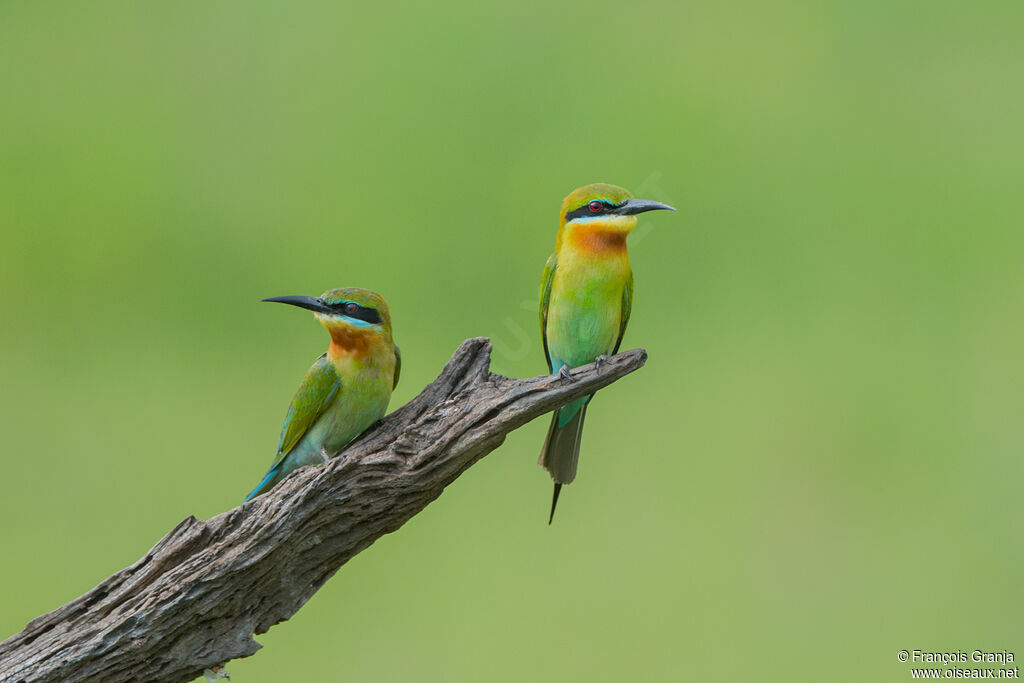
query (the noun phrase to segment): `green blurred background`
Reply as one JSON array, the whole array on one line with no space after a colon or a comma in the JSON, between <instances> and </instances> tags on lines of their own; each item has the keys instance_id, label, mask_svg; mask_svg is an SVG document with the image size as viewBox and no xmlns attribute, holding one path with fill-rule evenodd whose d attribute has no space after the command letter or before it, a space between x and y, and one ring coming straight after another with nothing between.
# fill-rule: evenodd
<instances>
[{"instance_id":1,"label":"green blurred background","mask_svg":"<svg viewBox=\"0 0 1024 683\"><path fill-rule=\"evenodd\" d=\"M1014 2L701 2L432 4L243 2L0 2L0 432L3 436L0 638L134 561L186 514L207 518L238 504L270 463L287 400L328 338L306 313L258 304L261 297L356 285L379 290L390 302L405 364L393 409L415 395L468 335L494 338L494 371L524 377L544 371L534 304L542 265L553 247L559 202L574 186L605 180L679 207L677 214L646 214L630 242L637 296L624 348L646 347L649 366L601 394L590 410L580 478L563 495L555 525L546 527L551 481L535 464L547 420L524 426L412 521L350 562L291 620L259 638L265 649L228 667L235 681L902 681L911 677L898 649L1009 649L1022 658L1024 315L1024 126L1024 4Z\"/></svg>"}]
</instances>

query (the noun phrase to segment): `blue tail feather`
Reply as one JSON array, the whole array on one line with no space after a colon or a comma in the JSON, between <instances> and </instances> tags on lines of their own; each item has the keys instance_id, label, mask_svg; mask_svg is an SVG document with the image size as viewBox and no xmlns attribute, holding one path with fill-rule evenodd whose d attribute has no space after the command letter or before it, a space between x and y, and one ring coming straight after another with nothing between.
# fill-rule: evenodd
<instances>
[{"instance_id":1,"label":"blue tail feather","mask_svg":"<svg viewBox=\"0 0 1024 683\"><path fill-rule=\"evenodd\" d=\"M280 465L279 465L272 468L252 491L246 497L243 502L247 502L260 493L263 488L269 481L275 477L280 469Z\"/></svg>"},{"instance_id":2,"label":"blue tail feather","mask_svg":"<svg viewBox=\"0 0 1024 683\"><path fill-rule=\"evenodd\" d=\"M562 407L557 410L558 427L563 427L568 423L586 406L592 395L587 395L571 402Z\"/></svg>"}]
</instances>

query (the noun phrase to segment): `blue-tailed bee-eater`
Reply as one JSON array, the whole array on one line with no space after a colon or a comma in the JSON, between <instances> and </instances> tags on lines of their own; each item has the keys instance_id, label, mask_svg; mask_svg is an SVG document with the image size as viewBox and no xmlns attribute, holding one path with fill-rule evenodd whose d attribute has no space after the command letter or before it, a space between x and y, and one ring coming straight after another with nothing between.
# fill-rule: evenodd
<instances>
[{"instance_id":1,"label":"blue-tailed bee-eater","mask_svg":"<svg viewBox=\"0 0 1024 683\"><path fill-rule=\"evenodd\" d=\"M276 457L268 472L245 500L249 500L271 489L293 470L305 465L324 463L385 414L393 389L398 383L401 366L400 352L393 340L388 305L378 293L358 288L330 289L319 297L289 296L269 298L263 301L289 304L313 311L315 317L330 333L331 341L328 350L316 360L305 377L290 404L281 433Z\"/></svg>"},{"instance_id":2,"label":"blue-tailed bee-eater","mask_svg":"<svg viewBox=\"0 0 1024 683\"><path fill-rule=\"evenodd\" d=\"M571 380L571 368L602 360L618 351L630 316L633 292L633 277L627 253L626 238L637 224L637 214L654 210L675 208L659 202L634 198L627 190L613 185L598 183L576 189L565 198L562 204L555 248L544 268L540 292L540 322L544 349L550 371ZM575 400L555 411L539 461L555 481L549 523L553 518L561 487L572 482L576 475L583 425L591 394Z\"/></svg>"}]
</instances>

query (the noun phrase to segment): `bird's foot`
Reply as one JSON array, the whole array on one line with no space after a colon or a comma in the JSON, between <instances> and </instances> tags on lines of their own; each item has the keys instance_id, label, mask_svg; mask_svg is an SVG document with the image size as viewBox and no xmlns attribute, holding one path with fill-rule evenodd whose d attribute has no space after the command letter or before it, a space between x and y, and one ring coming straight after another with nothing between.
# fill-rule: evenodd
<instances>
[{"instance_id":1,"label":"bird's foot","mask_svg":"<svg viewBox=\"0 0 1024 683\"><path fill-rule=\"evenodd\" d=\"M230 680L230 676L223 665L218 665L204 670L203 674L204 678L211 683L215 683L222 679Z\"/></svg>"},{"instance_id":2,"label":"bird's foot","mask_svg":"<svg viewBox=\"0 0 1024 683\"><path fill-rule=\"evenodd\" d=\"M563 365L558 372L559 377L568 381L575 382L576 378L572 376L568 365Z\"/></svg>"},{"instance_id":3,"label":"bird's foot","mask_svg":"<svg viewBox=\"0 0 1024 683\"><path fill-rule=\"evenodd\" d=\"M329 461L330 457L328 453L325 448L321 448L320 453L321 458L322 457L323 461L324 462L320 464L325 464Z\"/></svg>"},{"instance_id":4,"label":"bird's foot","mask_svg":"<svg viewBox=\"0 0 1024 683\"><path fill-rule=\"evenodd\" d=\"M594 361L595 365L595 371L600 374L602 364L609 360L609 355L601 354L596 357Z\"/></svg>"}]
</instances>

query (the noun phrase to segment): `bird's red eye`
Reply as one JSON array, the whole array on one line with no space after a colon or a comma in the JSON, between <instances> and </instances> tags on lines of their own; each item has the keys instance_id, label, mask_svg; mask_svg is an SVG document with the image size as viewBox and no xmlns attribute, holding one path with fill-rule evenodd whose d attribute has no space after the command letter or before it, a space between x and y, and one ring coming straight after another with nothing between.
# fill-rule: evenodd
<instances>
[{"instance_id":1,"label":"bird's red eye","mask_svg":"<svg viewBox=\"0 0 1024 683\"><path fill-rule=\"evenodd\" d=\"M343 311L347 314L352 314L356 313L358 309L358 305L350 302L345 304Z\"/></svg>"},{"instance_id":2,"label":"bird's red eye","mask_svg":"<svg viewBox=\"0 0 1024 683\"><path fill-rule=\"evenodd\" d=\"M597 201L593 201L589 203L589 210L593 213L597 213L601 211L603 207L601 202Z\"/></svg>"}]
</instances>

